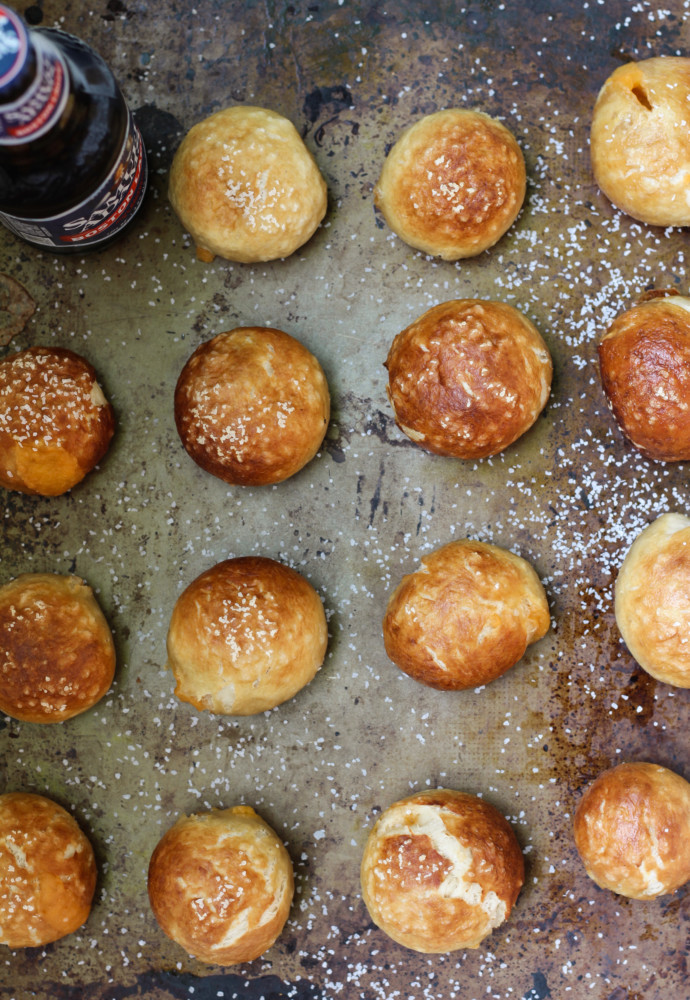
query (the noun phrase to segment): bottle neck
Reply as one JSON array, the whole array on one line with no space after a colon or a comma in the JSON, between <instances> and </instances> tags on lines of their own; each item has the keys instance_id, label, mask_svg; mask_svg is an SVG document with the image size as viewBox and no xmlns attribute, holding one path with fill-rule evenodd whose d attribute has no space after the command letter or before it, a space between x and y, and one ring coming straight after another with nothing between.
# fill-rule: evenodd
<instances>
[{"instance_id":1,"label":"bottle neck","mask_svg":"<svg viewBox=\"0 0 690 1000\"><path fill-rule=\"evenodd\" d=\"M69 98L70 80L66 61L59 48L42 33L30 32L14 11L0 3L0 146L19 145L36 139L48 132L61 117Z\"/></svg>"}]
</instances>

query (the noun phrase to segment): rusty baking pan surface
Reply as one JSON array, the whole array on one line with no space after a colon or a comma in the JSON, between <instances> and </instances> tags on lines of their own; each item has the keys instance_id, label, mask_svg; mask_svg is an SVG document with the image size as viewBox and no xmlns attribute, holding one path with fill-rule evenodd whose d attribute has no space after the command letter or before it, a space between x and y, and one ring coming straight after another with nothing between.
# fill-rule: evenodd
<instances>
[{"instance_id":1,"label":"rusty baking pan surface","mask_svg":"<svg viewBox=\"0 0 690 1000\"><path fill-rule=\"evenodd\" d=\"M91 361L116 412L117 432L102 464L68 494L53 499L3 492L2 581L23 572L77 573L93 586L116 639L117 667L113 688L91 711L54 727L2 719L0 788L45 793L70 809L94 844L100 876L91 916L79 931L48 947L0 953L0 998L63 1000L290 998L577 1000L666 1000L687 995L688 890L642 903L599 889L587 876L573 844L572 817L582 790L600 771L622 760L650 760L690 778L688 693L651 680L636 664L620 639L613 613L613 584L623 556L639 531L663 511L688 509L688 466L648 462L623 438L607 408L598 376L597 343L609 323L648 289L688 290L686 233L639 224L614 209L592 180L587 146L592 107L601 84L623 60L683 53L685 5L568 2L361 3L350 0L286 4L124 0L93 5L47 0L26 14L84 37L109 60L134 110L149 151L151 182L141 213L121 241L89 256L53 257L1 232L2 271L21 283L37 308L3 353L42 343L72 348ZM421 955L396 944L372 923L360 896L359 865L367 836L381 810L407 794L439 785L479 794L507 816L523 849L527 879L510 918L475 950ZM553 387L546 409L528 433L495 458L465 461L426 453L397 428L386 395L385 358L393 337L428 308L447 299L497 298L523 311L540 330L554 361ZM292 700L259 716L235 717L200 712L175 698L164 645L172 606L183 588L202 571L230 555L267 555L300 570L322 596L329 622L328 656L315 679ZM331 388L332 412L324 447L300 473L275 487L231 487L196 467L180 444L173 417L173 390L182 366L200 342L239 325L279 327L302 341L320 360ZM290 258L260 265L200 261L167 200L167 177L173 154L186 130L211 112L236 103L273 108L293 121L328 183L328 211L314 238ZM545 585L552 619L550 631L504 676L479 690L441 692L403 675L386 657L380 625L389 593L426 553L461 536L493 542L529 559ZM241 803L252 805L283 838L293 861L297 893L283 934L263 957L239 968L204 966L163 935L149 911L145 877L153 847L180 814ZM496 246L475 258L449 264L413 250L392 234L373 206L373 191L384 157L404 126L445 106L481 109L510 127L526 157L527 197L516 223Z\"/></svg>"}]
</instances>

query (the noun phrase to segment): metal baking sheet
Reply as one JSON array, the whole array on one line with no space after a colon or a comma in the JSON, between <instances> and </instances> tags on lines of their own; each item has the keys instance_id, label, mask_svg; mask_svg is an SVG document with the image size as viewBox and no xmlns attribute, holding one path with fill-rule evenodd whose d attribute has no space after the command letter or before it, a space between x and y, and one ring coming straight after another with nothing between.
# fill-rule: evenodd
<instances>
[{"instance_id":1,"label":"metal baking sheet","mask_svg":"<svg viewBox=\"0 0 690 1000\"><path fill-rule=\"evenodd\" d=\"M33 21L62 27L88 40L112 65L140 122L150 155L151 183L142 212L121 242L85 257L54 257L0 233L1 269L21 281L37 301L37 314L5 352L43 342L73 348L92 361L117 412L117 435L102 465L68 495L50 499L3 493L2 580L25 571L77 572L94 587L114 631L119 661L113 690L91 712L54 727L2 720L0 788L40 791L69 807L93 841L101 871L92 915L80 931L47 948L0 953L0 996L4 1000L278 998L601 1000L686 997L690 891L639 903L600 890L587 878L574 849L570 826L579 792L602 769L626 758L656 761L689 777L690 694L652 681L637 667L620 641L612 613L612 584L623 555L636 533L663 510L688 510L687 465L660 465L640 458L613 424L600 390L595 347L608 322L649 287L687 290L687 232L649 228L617 213L595 187L588 163L588 129L595 93L620 60L688 51L688 1L613 0L414 2L259 2L108 0L96 5L46 0L24 9ZM365 839L379 811L406 794L440 784L482 795L510 818L525 853L528 879L509 921L474 951L427 957L399 947L372 925L360 897L358 871ZM554 385L547 409L530 433L497 458L466 463L424 453L396 429L385 395L385 357L393 335L437 301L468 296L500 299L522 309L541 330L555 361ZM327 660L315 680L292 701L265 715L240 719L202 714L176 700L165 664L165 636L174 599L197 574L228 556L254 553L281 559L303 572L324 598L331 632ZM172 392L181 367L201 340L247 323L278 326L302 340L320 358L330 383L334 411L323 451L304 471L278 487L231 488L198 469L180 446L172 416ZM199 118L234 102L263 105L288 116L302 133L329 185L329 214L315 237L292 258L259 266L200 261L166 200L167 174L176 143ZM479 691L444 693L424 688L401 674L384 656L380 623L390 589L432 548L465 535L494 542L529 558L546 584L553 629L504 677ZM191 959L158 929L147 905L146 870L155 842L181 813L243 802L254 806L285 839L294 862L297 894L284 934L265 956L241 968L209 968ZM423 114L448 106L476 107L505 121L524 150L529 176L527 201L516 225L495 248L475 259L449 265L405 247L376 217L371 193L386 152L402 128Z\"/></svg>"}]
</instances>

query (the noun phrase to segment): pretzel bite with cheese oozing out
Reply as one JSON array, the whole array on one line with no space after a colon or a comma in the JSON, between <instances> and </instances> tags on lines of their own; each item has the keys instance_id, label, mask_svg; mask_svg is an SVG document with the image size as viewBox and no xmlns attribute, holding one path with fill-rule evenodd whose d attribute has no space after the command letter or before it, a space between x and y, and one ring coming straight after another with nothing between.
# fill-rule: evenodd
<instances>
[{"instance_id":1,"label":"pretzel bite with cheese oozing out","mask_svg":"<svg viewBox=\"0 0 690 1000\"><path fill-rule=\"evenodd\" d=\"M690 297L668 295L649 299L615 317L598 347L602 384L610 408L625 437L646 457L659 461L686 461L690 459Z\"/></svg>"},{"instance_id":2,"label":"pretzel bite with cheese oozing out","mask_svg":"<svg viewBox=\"0 0 690 1000\"><path fill-rule=\"evenodd\" d=\"M167 637L168 664L176 680L176 696L202 710L231 715L248 715L266 711L291 698L312 679L323 662L328 640L326 617L320 597L308 581L295 570L270 558L249 556L228 559L206 570L189 585L176 601L172 614Z\"/></svg>"},{"instance_id":3,"label":"pretzel bite with cheese oozing out","mask_svg":"<svg viewBox=\"0 0 690 1000\"><path fill-rule=\"evenodd\" d=\"M392 939L407 948L426 953L441 953L476 947L508 918L524 882L524 861L518 841L509 823L492 805L477 797L454 790L442 789L416 794L390 805L380 816L368 837L361 864L362 897L373 921Z\"/></svg>"},{"instance_id":4,"label":"pretzel bite with cheese oozing out","mask_svg":"<svg viewBox=\"0 0 690 1000\"><path fill-rule=\"evenodd\" d=\"M94 369L83 357L67 349L41 346L29 348L0 360L0 484L9 490L48 496L60 495L77 485L106 454L115 428L114 410L101 389Z\"/></svg>"},{"instance_id":5,"label":"pretzel bite with cheese oozing out","mask_svg":"<svg viewBox=\"0 0 690 1000\"><path fill-rule=\"evenodd\" d=\"M201 344L188 359L179 376L174 395L174 412L177 429L185 450L201 468L231 485L260 486L279 483L300 471L317 453L324 439L330 415L330 396L326 377L316 357L296 339L280 330L264 327L240 327L220 334Z\"/></svg>"},{"instance_id":6,"label":"pretzel bite with cheese oozing out","mask_svg":"<svg viewBox=\"0 0 690 1000\"><path fill-rule=\"evenodd\" d=\"M468 299L448 301L431 308L394 338L385 363L388 373L387 393L399 428L414 442L434 453L465 459L476 459L495 455L510 446L534 424L549 398L552 376L552 363L548 348L534 325L514 307L498 302Z\"/></svg>"},{"instance_id":7,"label":"pretzel bite with cheese oozing out","mask_svg":"<svg viewBox=\"0 0 690 1000\"><path fill-rule=\"evenodd\" d=\"M479 111L452 108L428 115L409 126L400 136L386 158L374 194L375 204L391 229L407 244L430 255L452 261L477 255L495 244L513 224L522 206L526 190L526 173L523 155L512 133L500 122Z\"/></svg>"},{"instance_id":8,"label":"pretzel bite with cheese oozing out","mask_svg":"<svg viewBox=\"0 0 690 1000\"><path fill-rule=\"evenodd\" d=\"M688 108L690 104L690 57L659 56L620 66L606 80L597 97L592 116L590 140L591 161L595 180L603 192L615 206L633 218L650 225L683 227L690 225L690 130L688 126Z\"/></svg>"},{"instance_id":9,"label":"pretzel bite with cheese oozing out","mask_svg":"<svg viewBox=\"0 0 690 1000\"><path fill-rule=\"evenodd\" d=\"M196 242L198 258L210 262L216 256L239 262L256 262L288 257L311 238L325 215L327 204L326 184L311 154L292 123L274 111L252 106L234 106L214 113L190 129L174 156L169 179L169 199L182 224Z\"/></svg>"},{"instance_id":10,"label":"pretzel bite with cheese oozing out","mask_svg":"<svg viewBox=\"0 0 690 1000\"><path fill-rule=\"evenodd\" d=\"M12 948L37 947L56 941L80 928L89 917L97 879L97 871L93 848L75 820L63 807L41 795L23 792L8 792L0 796L0 943Z\"/></svg>"},{"instance_id":11,"label":"pretzel bite with cheese oozing out","mask_svg":"<svg viewBox=\"0 0 690 1000\"><path fill-rule=\"evenodd\" d=\"M289 854L271 827L248 806L236 806L182 817L162 837L151 856L148 874L148 894L153 913L163 931L190 954L204 963L226 965L252 961L271 947L282 931L288 916L294 891L293 870Z\"/></svg>"},{"instance_id":12,"label":"pretzel bite with cheese oozing out","mask_svg":"<svg viewBox=\"0 0 690 1000\"><path fill-rule=\"evenodd\" d=\"M441 690L458 690L485 685L500 676L521 659L529 645L545 635L550 625L550 614L544 589L535 571L525 559L497 546L467 538L446 544L422 558L420 569L405 576L390 596L383 621L383 636L387 655L404 672L419 682Z\"/></svg>"},{"instance_id":13,"label":"pretzel bite with cheese oozing out","mask_svg":"<svg viewBox=\"0 0 690 1000\"><path fill-rule=\"evenodd\" d=\"M22 721L37 723L53 723L62 722L90 709L106 694L114 678L116 657L112 633L91 588L77 576L45 573L23 574L0 586L0 711Z\"/></svg>"},{"instance_id":14,"label":"pretzel bite with cheese oozing out","mask_svg":"<svg viewBox=\"0 0 690 1000\"><path fill-rule=\"evenodd\" d=\"M638 534L624 558L615 582L615 618L622 637L631 655L648 674L664 683L683 688L690 688L690 517L671 511L659 517Z\"/></svg>"},{"instance_id":15,"label":"pretzel bite with cheese oozing out","mask_svg":"<svg viewBox=\"0 0 690 1000\"><path fill-rule=\"evenodd\" d=\"M589 877L602 888L633 899L649 899L674 892L690 880L690 783L673 771L653 763L635 762L620 764L602 773L587 787L578 804L574 818L574 835L576 846Z\"/></svg>"}]
</instances>

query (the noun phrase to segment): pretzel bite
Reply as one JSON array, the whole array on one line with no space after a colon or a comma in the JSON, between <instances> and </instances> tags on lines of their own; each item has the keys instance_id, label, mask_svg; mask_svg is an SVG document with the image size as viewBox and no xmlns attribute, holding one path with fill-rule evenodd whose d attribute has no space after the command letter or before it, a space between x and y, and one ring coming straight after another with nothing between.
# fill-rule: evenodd
<instances>
[{"instance_id":1,"label":"pretzel bite","mask_svg":"<svg viewBox=\"0 0 690 1000\"><path fill-rule=\"evenodd\" d=\"M610 409L624 434L643 455L656 461L684 461L690 459L690 298L682 296L664 296L645 301L616 317L607 330L598 348L602 383Z\"/></svg>"},{"instance_id":2,"label":"pretzel bite","mask_svg":"<svg viewBox=\"0 0 690 1000\"><path fill-rule=\"evenodd\" d=\"M398 426L413 441L429 451L464 459L478 459L499 453L512 444L532 426L543 409L550 393L552 374L552 361L545 343L534 325L514 307L498 302L468 299L448 301L432 308L394 338L385 363L388 373L387 392Z\"/></svg>"},{"instance_id":3,"label":"pretzel bite","mask_svg":"<svg viewBox=\"0 0 690 1000\"><path fill-rule=\"evenodd\" d=\"M280 934L289 914L294 888L292 863L287 851L272 828L248 806L236 806L182 817L161 838L149 860L148 891L151 908L163 931L191 955L208 964L231 965L253 960L270 948Z\"/></svg>"},{"instance_id":4,"label":"pretzel bite","mask_svg":"<svg viewBox=\"0 0 690 1000\"><path fill-rule=\"evenodd\" d=\"M325 435L330 414L330 394L324 373L316 357L295 338L279 330L265 327L241 327L219 334L196 349L180 373L174 395L175 422L182 444L197 464L213 475L233 485L252 486L270 485L281 482L300 471L317 453Z\"/></svg>"},{"instance_id":5,"label":"pretzel bite","mask_svg":"<svg viewBox=\"0 0 690 1000\"><path fill-rule=\"evenodd\" d=\"M690 879L690 783L673 771L652 763L634 762L620 764L602 773L587 787L578 804L574 818L575 843L588 875L602 888L633 899L648 899L674 892Z\"/></svg>"},{"instance_id":6,"label":"pretzel bite","mask_svg":"<svg viewBox=\"0 0 690 1000\"><path fill-rule=\"evenodd\" d=\"M13 948L44 946L77 930L88 918L96 885L97 872L93 849L88 839L72 816L58 804L41 795L22 792L8 792L0 796L0 943Z\"/></svg>"},{"instance_id":7,"label":"pretzel bite","mask_svg":"<svg viewBox=\"0 0 690 1000\"><path fill-rule=\"evenodd\" d=\"M368 838L361 863L362 897L373 921L391 938L407 948L426 953L440 953L475 947L508 918L524 882L524 861L515 834L505 818L490 804L474 796L445 788L413 795L390 806L381 814Z\"/></svg>"},{"instance_id":8,"label":"pretzel bite","mask_svg":"<svg viewBox=\"0 0 690 1000\"><path fill-rule=\"evenodd\" d=\"M661 682L684 688L690 687L690 517L671 511L662 515L640 532L627 552L616 579L615 588L615 615L617 624L628 650L646 672Z\"/></svg>"},{"instance_id":9,"label":"pretzel bite","mask_svg":"<svg viewBox=\"0 0 690 1000\"><path fill-rule=\"evenodd\" d=\"M266 557L239 557L218 563L197 577L179 597L174 607L167 636L168 663L176 680L175 695L201 710L233 715L248 715L268 710L291 698L312 679L323 662L328 639L325 614L321 600L311 584L300 574L286 565Z\"/></svg>"},{"instance_id":10,"label":"pretzel bite","mask_svg":"<svg viewBox=\"0 0 690 1000\"><path fill-rule=\"evenodd\" d=\"M443 690L457 690L484 685L502 675L524 655L528 645L545 635L550 625L549 609L543 587L535 571L525 559L491 544L464 539L449 543L424 557L418 570L404 577L389 599L383 622L384 645L389 658L404 672L421 683Z\"/></svg>"},{"instance_id":11,"label":"pretzel bite","mask_svg":"<svg viewBox=\"0 0 690 1000\"><path fill-rule=\"evenodd\" d=\"M616 207L641 222L661 226L688 226L690 222L690 131L688 127L688 108L690 101L690 57L659 56L618 67L606 80L599 93L593 111L590 139L591 162L595 179L602 191Z\"/></svg>"},{"instance_id":12,"label":"pretzel bite","mask_svg":"<svg viewBox=\"0 0 690 1000\"><path fill-rule=\"evenodd\" d=\"M114 410L105 397L93 368L84 358L67 349L52 347L32 347L0 360L0 484L7 489L48 496L60 495L77 485L106 454L115 428Z\"/></svg>"},{"instance_id":13,"label":"pretzel bite","mask_svg":"<svg viewBox=\"0 0 690 1000\"><path fill-rule=\"evenodd\" d=\"M398 139L385 160L374 194L375 204L392 230L405 242L414 248L449 261L475 256L494 245L513 224L523 204L526 188L526 173L522 153L512 133L498 121L481 112L454 108L428 115L409 126Z\"/></svg>"},{"instance_id":14,"label":"pretzel bite","mask_svg":"<svg viewBox=\"0 0 690 1000\"><path fill-rule=\"evenodd\" d=\"M311 238L325 214L327 206L326 185L312 156L292 123L277 112L254 106L234 106L216 112L191 128L175 154L169 178L169 199L182 224L193 237L199 258L209 262L216 256L239 262L256 262L288 257Z\"/></svg>"},{"instance_id":15,"label":"pretzel bite","mask_svg":"<svg viewBox=\"0 0 690 1000\"><path fill-rule=\"evenodd\" d=\"M106 694L113 680L116 663L115 649L111 631L90 587L77 576L44 573L21 575L0 587L0 710L19 720L36 723L53 723L62 722L90 709Z\"/></svg>"}]
</instances>

